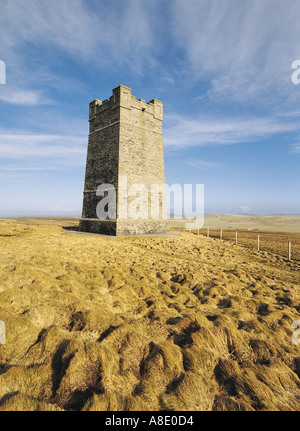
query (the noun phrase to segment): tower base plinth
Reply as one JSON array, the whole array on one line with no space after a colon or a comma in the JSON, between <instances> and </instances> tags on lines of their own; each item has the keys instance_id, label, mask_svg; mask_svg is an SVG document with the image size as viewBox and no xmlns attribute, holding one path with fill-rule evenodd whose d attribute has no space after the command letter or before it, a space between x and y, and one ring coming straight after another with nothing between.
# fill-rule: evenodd
<instances>
[{"instance_id":1,"label":"tower base plinth","mask_svg":"<svg viewBox=\"0 0 300 431\"><path fill-rule=\"evenodd\" d=\"M163 219L159 220L111 220L89 219L80 219L79 226L79 230L85 232L107 235L118 236L143 235L141 234L165 234L169 232L169 225L168 220Z\"/></svg>"}]
</instances>

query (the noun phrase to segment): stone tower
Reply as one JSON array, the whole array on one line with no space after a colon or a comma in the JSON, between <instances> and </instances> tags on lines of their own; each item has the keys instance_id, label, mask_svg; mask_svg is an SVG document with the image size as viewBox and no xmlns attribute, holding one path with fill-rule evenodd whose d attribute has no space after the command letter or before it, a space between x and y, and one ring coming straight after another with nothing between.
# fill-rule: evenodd
<instances>
[{"instance_id":1,"label":"stone tower","mask_svg":"<svg viewBox=\"0 0 300 431\"><path fill-rule=\"evenodd\" d=\"M82 218L79 225L81 231L113 235L125 235L155 233L164 233L168 231L165 184L162 128L163 112L163 103L153 98L148 104L143 100L134 98L129 87L121 85L113 89L113 95L107 100L93 100L89 106L89 118L90 126L86 168ZM115 191L115 211L113 216L98 217L97 204L109 194L97 194L97 188L103 184L110 185Z\"/></svg>"}]
</instances>

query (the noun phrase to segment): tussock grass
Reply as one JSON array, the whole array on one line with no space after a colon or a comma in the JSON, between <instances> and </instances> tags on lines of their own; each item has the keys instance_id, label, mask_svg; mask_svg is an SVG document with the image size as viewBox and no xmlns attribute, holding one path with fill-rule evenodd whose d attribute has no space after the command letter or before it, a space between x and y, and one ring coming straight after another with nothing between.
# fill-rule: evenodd
<instances>
[{"instance_id":1,"label":"tussock grass","mask_svg":"<svg viewBox=\"0 0 300 431\"><path fill-rule=\"evenodd\" d=\"M277 256L265 257L210 238L189 235L173 238L127 238L111 239L62 235L62 228L51 225L35 226L0 222L0 319L6 323L6 345L0 345L0 410L213 410L299 410L300 388L300 347L292 343L292 322L300 319L299 266Z\"/></svg>"}]
</instances>

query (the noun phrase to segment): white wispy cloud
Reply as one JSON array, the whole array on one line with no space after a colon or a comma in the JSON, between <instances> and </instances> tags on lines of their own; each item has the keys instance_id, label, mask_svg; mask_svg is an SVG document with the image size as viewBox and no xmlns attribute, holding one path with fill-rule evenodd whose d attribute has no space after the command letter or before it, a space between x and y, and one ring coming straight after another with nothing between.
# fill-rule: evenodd
<instances>
[{"instance_id":1,"label":"white wispy cloud","mask_svg":"<svg viewBox=\"0 0 300 431\"><path fill-rule=\"evenodd\" d=\"M206 146L226 145L235 144L246 142L252 142L262 138L267 138L273 135L288 132L299 131L300 129L298 122L285 122L277 118L268 117L264 118L240 118L234 117L228 118L206 117L193 118L174 114L166 117L165 123L164 143L166 147L183 148L193 146L197 146L201 147Z\"/></svg>"},{"instance_id":2,"label":"white wispy cloud","mask_svg":"<svg viewBox=\"0 0 300 431\"><path fill-rule=\"evenodd\" d=\"M206 171L210 169L219 169L223 167L224 165L220 163L208 161L201 160L195 159L193 160L185 160L183 163L196 169L202 170Z\"/></svg>"},{"instance_id":3,"label":"white wispy cloud","mask_svg":"<svg viewBox=\"0 0 300 431\"><path fill-rule=\"evenodd\" d=\"M41 171L52 170L56 170L58 169L57 165L55 166L48 165L46 166L35 166L35 164L34 160L30 166L26 165L16 164L15 165L11 164L0 164L0 171L9 172L30 172Z\"/></svg>"},{"instance_id":4,"label":"white wispy cloud","mask_svg":"<svg viewBox=\"0 0 300 431\"><path fill-rule=\"evenodd\" d=\"M31 69L30 54L26 55L28 47L43 49L43 56L51 63L53 49L91 67L100 68L124 67L138 75L151 66L160 67L158 81L167 80L177 86L179 77L183 85L203 80L208 84L204 91L212 98L233 100L245 103L256 101L258 97L274 109L274 101L284 93L285 100L280 99L280 106L300 96L291 82L291 63L300 56L299 44L300 30L298 19L300 12L300 3L296 0L243 0L209 0L175 0L162 2L157 0L116 0L109 2L76 0L68 1L27 0L25 8L22 0L8 0L1 5L0 26L0 57L7 62L8 73L19 82L26 76L24 92L34 91L27 86L38 82L37 77L55 85L55 80L47 68L43 72ZM173 53L175 62L180 60L180 74L177 67L164 62L162 54L166 48ZM26 94L22 98L30 104L43 103L43 97ZM10 103L23 99L10 96Z\"/></svg>"},{"instance_id":5,"label":"white wispy cloud","mask_svg":"<svg viewBox=\"0 0 300 431\"><path fill-rule=\"evenodd\" d=\"M0 153L1 157L18 158L22 157L27 158L34 156L44 157L61 155L83 154L86 143L83 138L71 135L48 135L38 134L16 133L12 133L6 134L0 133Z\"/></svg>"},{"instance_id":6,"label":"white wispy cloud","mask_svg":"<svg viewBox=\"0 0 300 431\"><path fill-rule=\"evenodd\" d=\"M0 101L6 102L11 104L18 105L33 106L47 104L52 104L51 100L43 96L42 91L39 90L37 91L28 90L24 89L20 89L6 85L1 87L0 96Z\"/></svg>"},{"instance_id":7,"label":"white wispy cloud","mask_svg":"<svg viewBox=\"0 0 300 431\"><path fill-rule=\"evenodd\" d=\"M300 145L299 143L297 144L293 144L291 147L291 152L294 153L300 153Z\"/></svg>"},{"instance_id":8,"label":"white wispy cloud","mask_svg":"<svg viewBox=\"0 0 300 431\"><path fill-rule=\"evenodd\" d=\"M87 142L87 137L70 134L43 134L0 130L0 170L13 172L20 171L24 171L31 172L45 170L68 170L75 167L83 167L85 163L85 158Z\"/></svg>"},{"instance_id":9,"label":"white wispy cloud","mask_svg":"<svg viewBox=\"0 0 300 431\"><path fill-rule=\"evenodd\" d=\"M23 0L10 0L1 3L0 26L0 59L5 61L7 69L7 85L5 90L1 88L0 101L12 104L34 106L53 102L47 96L47 90L59 87L63 90L67 87L77 85L82 88L83 83L77 83L74 77L60 77L55 68L55 63L60 56L67 56L80 65L84 64L88 67L108 70L117 67L123 67L137 74L142 74L145 66L156 64L155 53L159 52L158 33L156 23L159 17L157 0L150 2L142 2L138 0L134 0L107 2L76 0L68 1L54 0L50 2L46 0L27 0L25 8ZM38 49L43 51L43 62L39 62L35 54Z\"/></svg>"},{"instance_id":10,"label":"white wispy cloud","mask_svg":"<svg viewBox=\"0 0 300 431\"><path fill-rule=\"evenodd\" d=\"M56 46L82 61L92 60L96 63L109 64L122 62L131 67L137 67L132 61L139 62L141 58L146 59L147 49L153 44L153 23L150 18L154 12L151 4L135 0L107 2L76 0L68 1L54 0L50 2L46 0L27 0L25 8L21 0L10 0L1 5L0 30L2 49L7 48L14 51L22 49L27 42L48 48L52 46Z\"/></svg>"},{"instance_id":11,"label":"white wispy cloud","mask_svg":"<svg viewBox=\"0 0 300 431\"><path fill-rule=\"evenodd\" d=\"M206 1L192 0L186 1L174 0L172 17L173 23L172 29L174 38L186 57L189 67L189 76L195 79L203 78L209 80L211 84L210 95L214 97L224 97L246 102L252 101L263 95L265 103L272 102L281 94L297 97L299 96L291 82L291 65L293 60L300 58L299 44L300 32L299 22L300 8L300 2L293 0L284 1L278 0L236 0L224 1L214 0Z\"/></svg>"}]
</instances>

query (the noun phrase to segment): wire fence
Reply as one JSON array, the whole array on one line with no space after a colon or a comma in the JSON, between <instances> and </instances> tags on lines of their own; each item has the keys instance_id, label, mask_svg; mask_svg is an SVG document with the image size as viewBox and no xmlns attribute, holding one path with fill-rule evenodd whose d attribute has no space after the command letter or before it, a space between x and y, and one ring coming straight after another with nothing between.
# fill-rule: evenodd
<instances>
[{"instance_id":1,"label":"wire fence","mask_svg":"<svg viewBox=\"0 0 300 431\"><path fill-rule=\"evenodd\" d=\"M211 238L215 238L224 241L230 241L239 246L254 250L273 253L282 256L286 259L300 261L300 233L277 232L271 231L241 230L204 228L199 230L186 229L184 230L197 235L203 235Z\"/></svg>"}]
</instances>

